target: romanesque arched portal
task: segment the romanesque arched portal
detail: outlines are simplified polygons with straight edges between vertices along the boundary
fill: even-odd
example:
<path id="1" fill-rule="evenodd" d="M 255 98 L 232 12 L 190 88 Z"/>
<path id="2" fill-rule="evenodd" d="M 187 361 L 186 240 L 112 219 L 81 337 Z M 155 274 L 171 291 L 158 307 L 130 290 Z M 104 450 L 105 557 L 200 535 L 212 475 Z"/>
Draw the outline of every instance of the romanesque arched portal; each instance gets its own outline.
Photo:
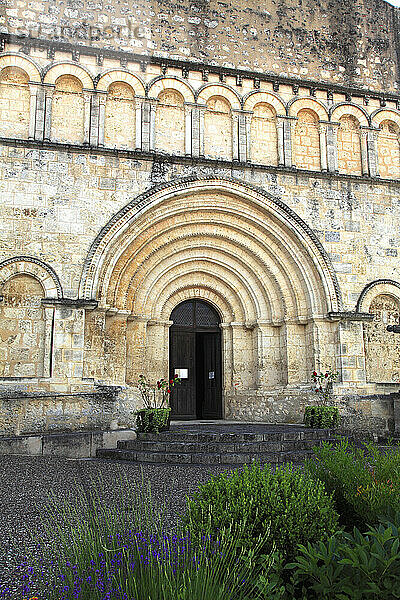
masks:
<path id="1" fill-rule="evenodd" d="M 98 236 L 90 251 L 81 283 L 81 297 L 96 298 L 100 307 L 89 316 L 87 333 L 89 348 L 95 320 L 104 333 L 105 360 L 96 362 L 95 353 L 88 353 L 87 376 L 93 376 L 100 367 L 103 380 L 134 385 L 139 374 L 145 371 L 153 380 L 168 375 L 170 314 L 179 303 L 196 298 L 211 303 L 221 316 L 220 328 L 222 332 L 224 409 L 227 415 L 227 396 L 242 394 L 246 399 L 260 390 L 274 390 L 308 381 L 308 375 L 322 352 L 334 354 L 332 324 L 326 318 L 328 312 L 340 310 L 340 295 L 329 261 L 314 235 L 301 219 L 283 204 L 266 194 L 232 180 L 181 180 L 147 193 L 117 214 Z"/>

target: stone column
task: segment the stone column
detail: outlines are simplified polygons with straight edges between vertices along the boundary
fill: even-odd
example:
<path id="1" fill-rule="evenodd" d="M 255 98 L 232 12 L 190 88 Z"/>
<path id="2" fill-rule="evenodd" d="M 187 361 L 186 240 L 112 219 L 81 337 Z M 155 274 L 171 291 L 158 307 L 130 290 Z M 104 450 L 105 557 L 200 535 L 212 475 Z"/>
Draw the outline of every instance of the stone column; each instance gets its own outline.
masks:
<path id="1" fill-rule="evenodd" d="M 205 139 L 204 126 L 204 122 L 205 110 L 208 108 L 205 106 L 199 106 L 199 155 L 202 157 L 206 156 L 205 155 Z"/>
<path id="2" fill-rule="evenodd" d="M 193 104 L 189 103 L 184 103 L 185 125 L 185 156 L 192 156 L 192 116 Z"/>
<path id="3" fill-rule="evenodd" d="M 44 137 L 45 119 L 45 106 L 46 100 L 45 89 L 42 84 L 36 87 L 37 91 L 36 96 L 36 105 L 35 126 L 34 139 L 37 140 L 42 141 Z"/>
<path id="4" fill-rule="evenodd" d="M 396 434 L 400 434 L 400 399 L 394 398 L 394 412 L 395 432 Z"/>
<path id="5" fill-rule="evenodd" d="M 156 381 L 162 377 L 169 378 L 169 328 L 174 322 L 167 320 L 149 320 L 147 323 L 147 340 L 145 352 L 146 358 L 146 371 L 151 381 Z"/>
<path id="6" fill-rule="evenodd" d="M 251 120 L 253 115 L 253 111 L 248 111 L 245 117 L 246 139 L 246 160 L 247 162 L 251 162 Z"/>
<path id="7" fill-rule="evenodd" d="M 294 117 L 291 117 L 285 115 L 285 116 L 277 116 L 278 134 L 278 163 L 281 164 L 281 154 L 282 150 L 279 149 L 281 143 L 279 138 L 282 134 L 280 131 L 280 122 L 282 122 L 283 126 L 283 152 L 284 160 L 283 164 L 287 167 L 296 166 L 293 164 L 292 141 L 292 128 L 295 124 L 298 118 Z"/>
<path id="8" fill-rule="evenodd" d="M 223 366 L 222 370 L 223 380 L 223 389 L 226 390 L 232 389 L 233 385 L 233 351 L 232 328 L 230 323 L 220 323 L 219 327 L 220 327 L 222 335 L 222 350 Z"/>
<path id="9" fill-rule="evenodd" d="M 239 110 L 241 111 L 236 110 L 232 113 L 237 116 L 238 124 L 237 128 L 238 138 L 238 159 L 240 162 L 244 162 L 248 161 L 248 150 L 250 146 L 250 141 L 249 137 L 250 131 L 250 124 L 248 124 L 248 118 L 252 113 L 247 111 Z"/>
<path id="10" fill-rule="evenodd" d="M 278 166 L 285 166 L 284 141 L 284 117 L 279 115 L 277 117 L 277 132 L 278 154 Z"/>
<path id="11" fill-rule="evenodd" d="M 93 91 L 92 95 L 91 104 L 90 129 L 89 137 L 90 145 L 95 146 L 99 146 L 99 104 L 100 96 L 104 94 Z"/>
<path id="12" fill-rule="evenodd" d="M 200 110 L 198 106 L 194 105 L 192 109 L 192 155 L 196 157 L 200 156 Z"/>
<path id="13" fill-rule="evenodd" d="M 327 168 L 330 173 L 338 173 L 338 161 L 337 138 L 337 134 L 340 123 L 333 123 L 327 124 L 327 131 L 326 135 L 327 145 Z"/>
<path id="14" fill-rule="evenodd" d="M 368 160 L 369 172 L 371 177 L 379 177 L 379 168 L 378 157 L 377 144 L 379 132 L 379 128 L 369 128 L 367 132 L 367 144 Z"/>
<path id="15" fill-rule="evenodd" d="M 139 97 L 135 97 L 135 102 L 135 148 L 142 151 L 142 122 L 143 102 L 143 98 Z"/>
<path id="16" fill-rule="evenodd" d="M 37 84 L 29 83 L 30 99 L 30 107 L 29 124 L 29 128 L 28 139 L 33 140 L 35 137 L 36 115 L 36 111 L 37 97 L 38 88 Z"/>
<path id="17" fill-rule="evenodd" d="M 155 149 L 155 137 L 156 133 L 155 128 L 156 106 L 156 103 L 153 101 L 150 106 L 150 118 L 149 143 L 149 147 L 150 151 L 156 150 Z"/>
<path id="18" fill-rule="evenodd" d="M 367 143 L 368 131 L 367 129 L 362 127 L 361 130 L 361 153 L 362 171 L 362 175 L 366 175 L 367 176 L 369 175 L 368 156 L 368 145 Z"/>
<path id="19" fill-rule="evenodd" d="M 109 308 L 106 313 L 105 330 L 105 354 L 104 358 L 105 366 L 105 380 L 109 383 L 120 385 L 126 384 L 127 360 L 127 320 L 130 315 L 130 311 L 119 310 L 114 308 Z"/>
<path id="20" fill-rule="evenodd" d="M 282 385 L 283 381 L 282 372 L 282 363 L 280 345 L 279 327 L 275 326 L 270 321 L 257 321 L 257 328 L 255 332 L 257 337 L 258 371 L 258 385 L 262 387 L 272 387 L 278 385 Z"/>
<path id="21" fill-rule="evenodd" d="M 52 112 L 52 103 L 55 87 L 56 86 L 52 85 L 45 88 L 45 112 L 44 135 L 44 140 L 49 141 L 51 140 L 51 134 Z"/>
<path id="22" fill-rule="evenodd" d="M 98 92 L 98 100 L 99 104 L 98 109 L 98 144 L 100 147 L 104 147 L 105 127 L 105 112 L 107 96 L 107 93 L 103 92 Z"/>
<path id="23" fill-rule="evenodd" d="M 239 116 L 238 111 L 232 109 L 231 114 L 232 138 L 232 161 L 239 161 Z"/>
<path id="24" fill-rule="evenodd" d="M 232 332 L 233 360 L 233 375 L 234 383 L 239 383 L 241 389 L 254 389 L 257 384 L 257 365 L 254 344 L 253 327 L 247 327 L 245 323 L 231 322 Z"/>
<path id="25" fill-rule="evenodd" d="M 52 375 L 52 344 L 54 325 L 54 315 L 55 309 L 51 306 L 43 306 L 45 321 L 44 357 L 43 362 L 43 377 L 50 378 Z"/>
<path id="26" fill-rule="evenodd" d="M 150 109 L 151 105 L 149 100 L 146 99 L 142 104 L 142 151 L 150 151 L 150 123 L 151 119 L 150 114 Z"/>
<path id="27" fill-rule="evenodd" d="M 126 347 L 126 380 L 129 384 L 134 385 L 136 384 L 140 374 L 144 374 L 147 369 L 146 360 L 147 332 L 147 325 L 150 317 L 142 316 L 132 316 L 128 316 L 127 324 Z"/>
<path id="28" fill-rule="evenodd" d="M 305 383 L 308 379 L 308 374 L 307 372 L 308 366 L 306 354 L 306 346 L 305 325 L 295 321 L 286 321 L 281 328 L 280 334 L 282 361 L 285 367 L 284 379 L 287 385 L 295 385 L 299 383 Z"/>
<path id="29" fill-rule="evenodd" d="M 319 127 L 319 135 L 320 151 L 321 171 L 326 173 L 328 169 L 327 164 L 327 124 L 324 122 L 320 122 Z"/>
<path id="30" fill-rule="evenodd" d="M 91 110 L 91 104 L 92 92 L 88 90 L 83 90 L 84 108 L 84 138 L 83 145 L 88 146 L 90 143 L 90 132 Z"/>

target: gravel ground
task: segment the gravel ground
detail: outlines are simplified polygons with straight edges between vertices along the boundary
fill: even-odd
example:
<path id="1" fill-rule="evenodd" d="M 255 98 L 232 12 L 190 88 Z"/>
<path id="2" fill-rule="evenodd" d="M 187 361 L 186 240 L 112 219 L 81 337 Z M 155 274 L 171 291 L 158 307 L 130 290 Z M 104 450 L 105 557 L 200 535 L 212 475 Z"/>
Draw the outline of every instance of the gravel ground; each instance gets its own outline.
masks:
<path id="1" fill-rule="evenodd" d="M 185 505 L 185 495 L 192 493 L 199 484 L 208 480 L 210 475 L 229 470 L 229 467 L 144 465 L 137 465 L 127 462 L 98 459 L 76 460 L 54 457 L 34 457 L 10 455 L 0 457 L 0 504 L 1 508 L 0 551 L 0 599 L 8 587 L 11 591 L 11 595 L 5 597 L 15 600 L 23 600 L 21 581 L 23 572 L 19 566 L 25 561 L 30 565 L 36 550 L 35 541 L 44 544 L 54 542 L 54 536 L 42 526 L 41 518 L 46 512 L 46 498 L 51 491 L 60 500 L 77 495 L 77 481 L 86 484 L 100 475 L 105 484 L 102 494 L 105 503 L 117 502 L 121 492 L 121 474 L 141 486 L 143 477 L 151 486 L 153 505 L 157 510 L 161 510 L 165 499 L 164 521 L 169 532 L 176 527 L 177 518 Z"/>

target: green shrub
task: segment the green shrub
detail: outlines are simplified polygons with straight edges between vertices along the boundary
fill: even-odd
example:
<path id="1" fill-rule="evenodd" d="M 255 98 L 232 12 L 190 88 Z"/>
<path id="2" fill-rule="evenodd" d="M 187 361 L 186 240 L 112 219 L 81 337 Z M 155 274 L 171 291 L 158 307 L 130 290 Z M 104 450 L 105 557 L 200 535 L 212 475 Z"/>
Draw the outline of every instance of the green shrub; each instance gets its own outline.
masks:
<path id="1" fill-rule="evenodd" d="M 393 516 L 394 511 L 400 510 L 400 450 L 389 450 L 382 453 L 372 443 L 364 444 L 370 456 L 365 456 L 363 449 L 357 449 L 344 437 L 336 447 L 329 443 L 324 442 L 321 447 L 313 447 L 315 458 L 305 460 L 305 471 L 317 480 L 323 481 L 327 492 L 333 496 L 338 511 L 340 515 L 340 523 L 351 531 L 354 525 L 362 529 L 369 523 L 377 524 L 379 515 Z"/>
<path id="2" fill-rule="evenodd" d="M 187 509 L 182 518 L 183 524 L 193 533 L 198 535 L 205 532 L 217 533 L 235 524 L 242 529 L 240 547 L 251 548 L 254 538 L 264 534 L 269 526 L 271 535 L 264 543 L 263 552 L 268 555 L 272 549 L 272 540 L 276 542 L 276 549 L 285 558 L 292 557 L 297 543 L 304 543 L 329 538 L 338 528 L 338 515 L 334 508 L 332 498 L 327 495 L 323 483 L 314 481 L 301 471 L 292 471 L 292 465 L 288 464 L 272 473 L 269 463 L 263 467 L 254 462 L 250 467 L 213 477 L 199 488 L 192 499 L 187 498 Z"/>
<path id="3" fill-rule="evenodd" d="M 304 419 L 304 423 L 309 427 L 324 428 L 333 428 L 338 426 L 340 418 L 339 415 L 339 411 L 337 407 L 321 406 L 306 406 L 305 409 Z"/>
<path id="4" fill-rule="evenodd" d="M 135 412 L 136 418 L 137 432 L 158 433 L 169 428 L 168 421 L 171 409 L 169 408 L 145 408 Z"/>
<path id="5" fill-rule="evenodd" d="M 373 527 L 363 535 L 355 526 L 352 534 L 340 531 L 327 542 L 321 541 L 315 544 L 300 545 L 298 554 L 294 562 L 285 565 L 285 569 L 296 569 L 292 575 L 291 582 L 285 589 L 291 594 L 290 598 L 298 598 L 300 589 L 308 600 L 366 600 L 392 600 L 400 597 L 400 513 L 396 513 L 393 523 L 381 519 L 382 523 L 377 528 Z"/>

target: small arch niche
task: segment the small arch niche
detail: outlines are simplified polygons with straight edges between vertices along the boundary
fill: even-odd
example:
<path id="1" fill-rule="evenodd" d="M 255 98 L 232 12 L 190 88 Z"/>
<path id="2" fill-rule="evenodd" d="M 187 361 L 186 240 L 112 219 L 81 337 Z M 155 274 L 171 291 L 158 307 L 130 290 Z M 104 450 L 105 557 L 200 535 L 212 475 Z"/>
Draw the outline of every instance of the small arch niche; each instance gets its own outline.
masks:
<path id="1" fill-rule="evenodd" d="M 362 171 L 361 144 L 360 129 L 360 125 L 357 119 L 352 115 L 344 115 L 339 119 L 340 125 L 337 136 L 338 154 L 338 166 L 340 172 L 348 174 L 361 175 Z"/>
<path id="2" fill-rule="evenodd" d="M 108 89 L 105 111 L 105 128 L 104 137 L 105 145 L 112 147 L 131 149 L 135 147 L 135 120 L 136 116 L 135 111 L 135 96 L 134 91 L 130 85 L 123 82 L 118 82 L 111 83 Z"/>
<path id="3" fill-rule="evenodd" d="M 399 142 L 400 138 L 400 129 L 398 125 L 392 121 L 386 120 L 380 124 L 380 129 L 378 137 L 378 155 L 379 173 L 381 177 L 388 178 L 400 178 L 400 146 Z"/>
<path id="4" fill-rule="evenodd" d="M 29 129 L 30 105 L 29 78 L 26 72 L 17 67 L 5 67 L 0 74 L 0 135 L 5 137 L 18 138 L 28 138 Z"/>
<path id="5" fill-rule="evenodd" d="M 250 134 L 251 142 L 251 158 L 252 162 L 263 164 L 267 164 L 276 166 L 278 163 L 277 140 L 276 113 L 274 109 L 266 103 L 259 103 L 254 106 L 251 122 L 251 130 Z"/>
<path id="6" fill-rule="evenodd" d="M 180 93 L 172 89 L 168 89 L 161 92 L 158 97 L 158 102 L 156 110 L 155 129 L 155 143 L 156 149 L 171 154 L 185 154 L 185 149 L 184 145 L 185 139 L 185 129 L 184 98 Z"/>
<path id="7" fill-rule="evenodd" d="M 396 324 L 400 324 L 400 303 L 398 299 L 389 294 L 380 294 L 374 298 L 370 305 L 369 312 L 373 314 L 374 318 L 372 322 L 365 324 L 364 331 L 366 354 L 366 359 L 367 381 L 373 383 L 391 383 L 400 381 L 400 336 L 386 332 L 387 325 Z"/>
<path id="8" fill-rule="evenodd" d="M 298 112 L 298 118 L 295 129 L 294 136 L 294 157 L 296 167 L 303 169 L 314 170 L 320 170 L 321 166 L 320 159 L 319 128 L 319 119 L 317 114 L 313 111 L 309 109 L 303 109 Z"/>
<path id="9" fill-rule="evenodd" d="M 42 285 L 33 277 L 29 275 L 21 274 L 10 278 L 3 286 L 2 292 L 3 300 L 0 304 L 0 377 L 38 377 L 43 375 L 44 361 L 44 350 L 45 326 L 44 311 L 41 305 L 41 299 L 45 297 Z"/>
<path id="10" fill-rule="evenodd" d="M 232 131 L 231 108 L 229 103 L 225 98 L 218 96 L 213 96 L 207 100 L 207 107 L 204 118 L 204 132 L 205 156 L 212 158 L 222 158 L 226 160 L 232 160 Z"/>
<path id="11" fill-rule="evenodd" d="M 71 75 L 62 75 L 56 80 L 53 98 L 51 136 L 54 141 L 69 143 L 82 144 L 84 140 L 84 110 L 83 87 L 79 79 Z"/>

